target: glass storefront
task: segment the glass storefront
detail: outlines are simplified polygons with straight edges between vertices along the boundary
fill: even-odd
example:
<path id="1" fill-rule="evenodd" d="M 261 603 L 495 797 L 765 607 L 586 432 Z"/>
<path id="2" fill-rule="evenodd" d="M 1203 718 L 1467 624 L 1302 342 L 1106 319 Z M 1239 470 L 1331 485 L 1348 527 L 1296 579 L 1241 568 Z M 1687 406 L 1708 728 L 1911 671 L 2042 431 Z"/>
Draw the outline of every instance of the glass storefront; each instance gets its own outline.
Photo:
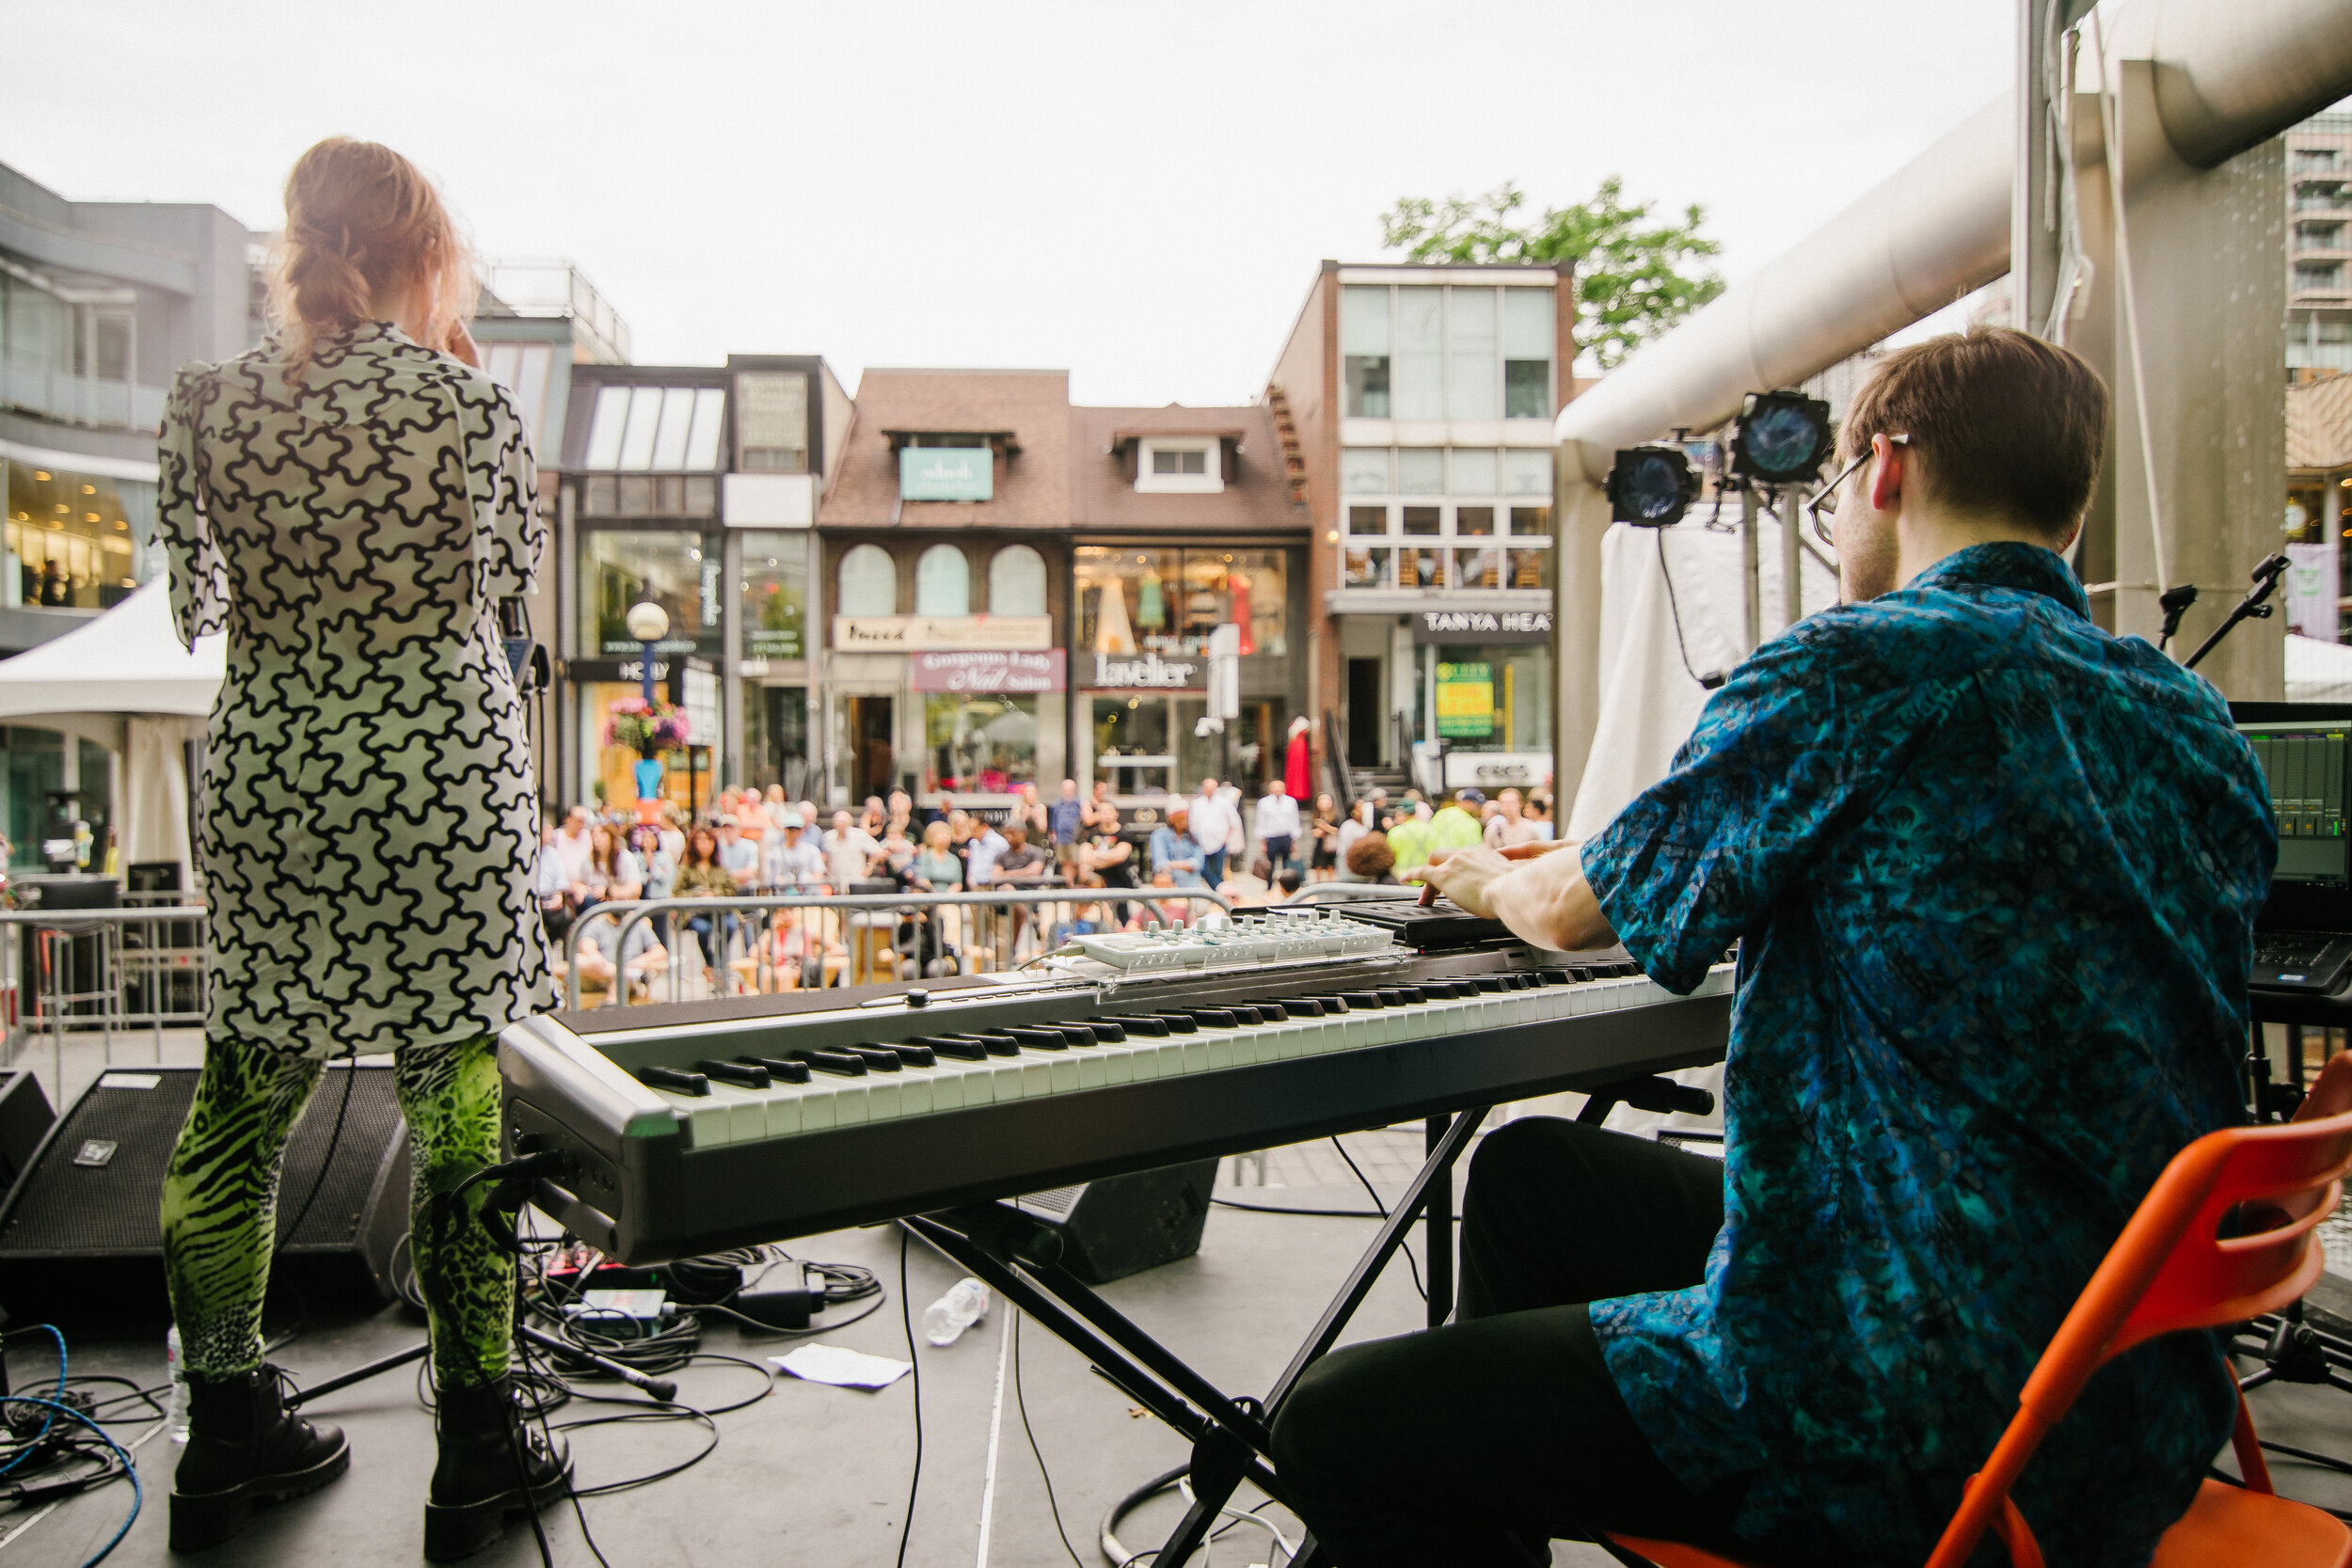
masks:
<path id="1" fill-rule="evenodd" d="M 0 726 L 0 827 L 8 841 L 7 867 L 18 871 L 43 870 L 42 845 L 54 826 L 56 805 L 51 794 L 62 789 L 65 773 L 67 736 L 57 731 L 31 725 Z M 85 740 L 78 748 L 80 792 L 72 809 L 92 828 L 94 863 L 103 854 L 113 817 L 109 752 Z"/>
<path id="2" fill-rule="evenodd" d="M 695 531 L 591 531 L 583 534 L 580 553 L 583 655 L 629 657 L 642 650 L 625 624 L 629 608 L 649 598 L 668 611 L 671 631 L 658 646 L 660 651 L 693 654 L 715 660 L 721 657 L 721 560 L 717 537 Z"/>
<path id="3" fill-rule="evenodd" d="M 1210 634 L 1222 624 L 1241 626 L 1243 655 L 1287 656 L 1288 554 L 1285 550 L 1212 547 L 1192 549 L 1089 546 L 1075 549 L 1074 578 L 1079 604 L 1078 653 L 1204 655 Z"/>
<path id="4" fill-rule="evenodd" d="M 1454 752 L 1548 752 L 1551 747 L 1550 648 L 1541 644 L 1503 646 L 1424 645 L 1418 650 L 1422 665 L 1415 734 L 1441 740 Z"/>
<path id="5" fill-rule="evenodd" d="M 1033 696 L 959 694 L 923 695 L 926 747 L 922 792 L 1004 794 L 1037 780 L 1037 756 L 1040 729 L 1039 700 Z"/>
<path id="6" fill-rule="evenodd" d="M 795 800 L 811 797 L 818 784 L 817 769 L 809 749 L 808 690 L 801 686 L 769 686 L 746 679 L 741 688 L 741 717 L 746 784 L 762 789 L 779 784 Z"/>
<path id="7" fill-rule="evenodd" d="M 741 611 L 742 655 L 747 658 L 796 660 L 807 657 L 808 641 L 805 615 L 808 581 L 806 535 L 770 531 L 747 531 L 742 535 Z"/>
<path id="8" fill-rule="evenodd" d="M 1115 796 L 1130 799 L 1195 791 L 1203 776 L 1232 779 L 1250 800 L 1262 790 L 1265 780 L 1281 772 L 1290 705 L 1281 698 L 1244 697 L 1239 717 L 1227 722 L 1222 735 L 1195 733 L 1207 710 L 1204 692 L 1095 693 L 1087 698 L 1095 778 L 1108 782 Z"/>
<path id="9" fill-rule="evenodd" d="M 614 702 L 643 695 L 638 683 L 587 682 L 580 687 L 581 722 L 589 766 L 594 769 L 589 788 L 597 805 L 615 808 L 629 806 L 640 798 L 633 770 L 641 755 L 630 748 L 605 744 L 605 731 Z M 715 750 L 705 737 L 692 736 L 693 745 L 660 753 L 665 770 L 660 792 L 661 798 L 689 812 L 708 801 L 714 791 L 710 774 Z M 667 689 L 656 688 L 660 700 L 673 700 Z"/>
<path id="10" fill-rule="evenodd" d="M 162 551 L 141 542 L 153 538 L 156 486 L 151 483 L 119 480 L 5 460 L 7 502 L 5 529 L 0 529 L 0 605 L 95 610 L 108 609 L 162 568 Z"/>

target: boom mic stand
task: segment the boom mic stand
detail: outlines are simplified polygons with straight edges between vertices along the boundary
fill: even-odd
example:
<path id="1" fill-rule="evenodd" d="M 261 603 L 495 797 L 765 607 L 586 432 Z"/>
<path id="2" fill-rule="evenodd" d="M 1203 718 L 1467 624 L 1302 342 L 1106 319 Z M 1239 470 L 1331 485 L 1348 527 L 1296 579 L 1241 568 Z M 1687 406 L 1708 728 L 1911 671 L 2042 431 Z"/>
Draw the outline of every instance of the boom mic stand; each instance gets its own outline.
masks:
<path id="1" fill-rule="evenodd" d="M 2208 654 L 2242 621 L 2251 618 L 2268 619 L 2277 608 L 2265 602 L 2275 592 L 2289 563 L 2285 553 L 2273 553 L 2258 564 L 2251 573 L 2249 589 L 2217 629 L 2185 660 L 2185 667 L 2192 669 Z"/>

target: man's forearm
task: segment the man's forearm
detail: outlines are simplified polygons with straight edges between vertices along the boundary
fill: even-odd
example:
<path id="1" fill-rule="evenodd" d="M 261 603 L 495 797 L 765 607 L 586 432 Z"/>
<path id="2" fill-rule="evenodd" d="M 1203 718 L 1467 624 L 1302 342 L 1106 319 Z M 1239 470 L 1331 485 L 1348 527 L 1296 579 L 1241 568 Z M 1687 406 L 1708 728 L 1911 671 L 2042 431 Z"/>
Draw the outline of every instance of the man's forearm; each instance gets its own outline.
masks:
<path id="1" fill-rule="evenodd" d="M 1530 860 L 1488 885 L 1487 896 L 1490 907 L 1513 933 L 1537 946 L 1563 951 L 1576 951 L 1613 944 L 1616 937 L 1581 871 L 1580 847 L 1574 846 Z"/>

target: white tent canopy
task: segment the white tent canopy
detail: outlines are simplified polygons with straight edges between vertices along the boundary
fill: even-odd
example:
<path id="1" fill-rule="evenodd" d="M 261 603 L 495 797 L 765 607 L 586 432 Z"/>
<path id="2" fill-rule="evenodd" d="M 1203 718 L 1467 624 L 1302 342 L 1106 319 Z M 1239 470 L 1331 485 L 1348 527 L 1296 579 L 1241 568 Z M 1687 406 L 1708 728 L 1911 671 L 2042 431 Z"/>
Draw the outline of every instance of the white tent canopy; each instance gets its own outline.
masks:
<path id="1" fill-rule="evenodd" d="M 2352 702 L 2352 647 L 2293 634 L 2286 637 L 2285 674 L 2287 697 L 2292 702 Z"/>
<path id="2" fill-rule="evenodd" d="M 0 663 L 0 722 L 16 721 L 59 729 L 107 746 L 118 758 L 118 840 L 124 864 L 175 860 L 182 865 L 182 889 L 193 889 L 185 743 L 199 739 L 226 670 L 222 638 L 202 638 L 194 653 L 182 646 L 173 625 L 166 587 L 160 580 L 139 588 L 116 607 L 72 631 Z"/>
<path id="3" fill-rule="evenodd" d="M 173 626 L 165 584 L 159 579 L 135 590 L 121 603 L 76 629 L 0 663 L 0 721 L 65 714 L 207 716 L 226 672 L 222 638 L 201 638 L 194 654 L 183 647 Z"/>

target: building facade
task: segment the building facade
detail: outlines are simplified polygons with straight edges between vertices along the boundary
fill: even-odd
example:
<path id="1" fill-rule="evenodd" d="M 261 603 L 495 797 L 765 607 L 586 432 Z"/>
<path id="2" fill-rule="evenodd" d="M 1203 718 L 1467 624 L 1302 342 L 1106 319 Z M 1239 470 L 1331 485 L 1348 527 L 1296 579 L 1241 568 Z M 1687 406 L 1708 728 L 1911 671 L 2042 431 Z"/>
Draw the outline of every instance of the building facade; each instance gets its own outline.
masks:
<path id="1" fill-rule="evenodd" d="M 811 787 L 809 737 L 817 498 L 850 427 L 848 398 L 821 356 L 732 355 L 723 367 L 666 367 L 574 363 L 560 450 L 551 621 L 559 674 L 549 705 L 555 768 L 543 775 L 550 800 L 633 802 L 635 753 L 606 740 L 612 702 L 641 691 L 643 650 L 626 626 L 628 610 L 648 599 L 664 609 L 670 630 L 654 650 L 657 685 L 688 712 L 691 744 L 664 760 L 663 795 L 689 808 L 707 802 L 716 784 L 779 784 L 797 794 Z"/>
<path id="2" fill-rule="evenodd" d="M 1326 261 L 1277 360 L 1266 400 L 1304 474 L 1314 547 L 1309 550 L 1309 702 L 1315 716 L 1332 715 L 1350 768 L 1443 788 L 1525 786 L 1552 773 L 1553 682 L 1552 420 L 1571 387 L 1574 313 L 1556 297 L 1572 280 L 1564 267 L 1345 265 Z"/>
<path id="3" fill-rule="evenodd" d="M 157 428 L 173 371 L 189 359 L 218 360 L 240 353 L 258 338 L 259 245 L 239 221 L 209 204 L 73 202 L 15 170 L 0 165 L 0 657 L 38 645 L 98 615 L 164 570 L 154 543 Z M 93 715 L 76 724 L 0 726 L 0 820 L 18 869 L 35 866 L 58 792 L 77 791 L 72 807 L 103 843 L 119 794 L 120 721 Z"/>
<path id="4" fill-rule="evenodd" d="M 2341 105 L 2294 127 L 2286 135 L 2289 195 L 2288 363 L 2291 373 L 2352 372 L 2352 106 Z"/>

